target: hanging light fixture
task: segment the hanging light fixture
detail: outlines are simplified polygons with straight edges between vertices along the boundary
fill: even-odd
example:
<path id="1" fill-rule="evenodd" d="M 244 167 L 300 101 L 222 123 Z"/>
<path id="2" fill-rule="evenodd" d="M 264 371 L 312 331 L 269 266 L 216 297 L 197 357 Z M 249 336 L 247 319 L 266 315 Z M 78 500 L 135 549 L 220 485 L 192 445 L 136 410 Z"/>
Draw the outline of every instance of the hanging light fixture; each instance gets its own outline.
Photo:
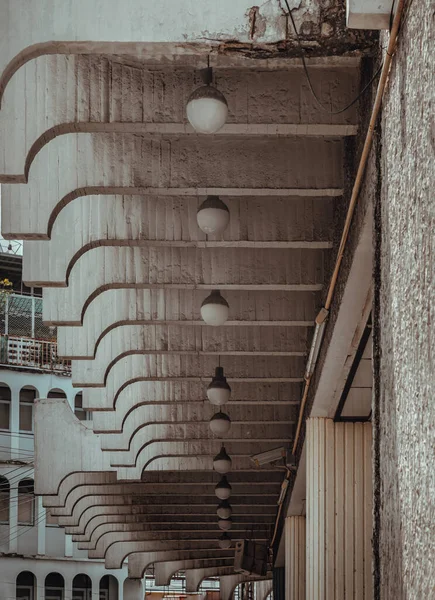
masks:
<path id="1" fill-rule="evenodd" d="M 222 296 L 219 290 L 212 290 L 211 294 L 204 299 L 201 306 L 201 317 L 207 325 L 216 326 L 224 325 L 228 318 L 229 312 L 229 306 L 227 301 Z"/>
<path id="2" fill-rule="evenodd" d="M 225 475 L 224 475 L 219 482 L 215 487 L 215 493 L 217 497 L 221 500 L 226 500 L 231 496 L 231 492 L 232 488 L 227 479 Z"/>
<path id="3" fill-rule="evenodd" d="M 227 434 L 231 427 L 231 420 L 229 416 L 225 413 L 219 411 L 212 416 L 210 420 L 210 428 L 213 433 L 218 436 L 221 437 Z"/>
<path id="4" fill-rule="evenodd" d="M 213 462 L 213 467 L 215 471 L 221 474 L 225 474 L 231 470 L 232 462 L 230 456 L 226 452 L 224 445 L 222 445 L 220 452 L 214 457 Z"/>
<path id="5" fill-rule="evenodd" d="M 225 96 L 215 87 L 211 85 L 213 77 L 212 67 L 208 67 L 200 72 L 205 84 L 198 88 L 190 95 L 186 107 L 187 118 L 194 129 L 199 133 L 212 134 L 217 132 L 225 124 L 228 113 L 228 106 Z"/>
<path id="6" fill-rule="evenodd" d="M 231 539 L 228 535 L 227 533 L 223 533 L 219 538 L 218 540 L 218 544 L 220 549 L 229 549 L 231 546 Z"/>
<path id="7" fill-rule="evenodd" d="M 217 235 L 223 233 L 228 225 L 230 218 L 229 210 L 226 204 L 217 196 L 207 196 L 198 209 L 197 214 L 197 222 L 199 227 L 204 233 Z"/>
<path id="8" fill-rule="evenodd" d="M 224 375 L 224 369 L 221 367 L 217 367 L 215 370 L 215 375 L 212 380 L 207 389 L 207 397 L 211 403 L 215 405 L 220 406 L 224 404 L 229 400 L 231 393 L 231 388 L 228 383 Z"/>
<path id="9" fill-rule="evenodd" d="M 228 531 L 230 530 L 232 525 L 232 521 L 231 518 L 225 519 L 220 518 L 218 521 L 218 525 L 220 529 L 224 531 Z"/>
<path id="10" fill-rule="evenodd" d="M 231 517 L 232 512 L 232 508 L 228 500 L 224 500 L 219 503 L 217 510 L 217 514 L 220 519 L 227 519 Z"/>

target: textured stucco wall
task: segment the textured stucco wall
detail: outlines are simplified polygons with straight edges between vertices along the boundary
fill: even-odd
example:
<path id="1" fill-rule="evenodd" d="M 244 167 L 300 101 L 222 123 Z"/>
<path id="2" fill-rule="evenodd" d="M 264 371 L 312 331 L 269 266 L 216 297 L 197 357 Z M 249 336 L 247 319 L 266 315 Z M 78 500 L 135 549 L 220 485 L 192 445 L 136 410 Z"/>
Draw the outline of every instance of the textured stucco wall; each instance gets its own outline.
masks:
<path id="1" fill-rule="evenodd" d="M 378 235 L 378 274 L 380 278 L 375 315 L 377 348 L 375 425 L 378 435 L 374 445 L 378 461 L 377 480 L 375 484 L 375 553 L 379 555 L 375 565 L 377 599 L 416 600 L 435 598 L 435 393 L 435 203 L 434 188 L 435 166 L 435 123 L 434 116 L 435 94 L 435 25 L 433 0 L 422 0 L 411 4 L 403 26 L 383 108 L 380 164 L 382 179 L 377 227 Z"/>

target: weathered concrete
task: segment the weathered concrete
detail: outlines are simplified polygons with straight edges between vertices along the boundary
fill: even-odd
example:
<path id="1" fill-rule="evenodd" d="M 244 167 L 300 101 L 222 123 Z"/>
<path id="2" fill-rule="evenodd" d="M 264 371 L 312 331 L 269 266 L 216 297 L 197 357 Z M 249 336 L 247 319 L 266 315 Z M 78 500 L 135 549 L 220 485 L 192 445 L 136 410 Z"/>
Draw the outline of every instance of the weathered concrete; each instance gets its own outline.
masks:
<path id="1" fill-rule="evenodd" d="M 224 198 L 231 214 L 230 224 L 222 236 L 207 236 L 197 227 L 196 212 L 204 197 L 94 195 L 78 197 L 62 209 L 53 224 L 50 234 L 50 241 L 26 241 L 24 245 L 23 279 L 28 285 L 63 286 L 67 284 L 69 273 L 80 256 L 91 249 L 100 246 L 135 246 L 187 248 L 194 247 L 278 248 L 283 250 L 290 248 L 331 248 L 334 197 L 306 197 L 228 196 Z M 63 232 L 68 223 L 83 223 L 82 227 L 74 227 L 66 241 Z M 265 211 L 270 211 L 271 218 L 264 220 Z"/>
<path id="2" fill-rule="evenodd" d="M 435 88 L 434 68 L 435 56 L 433 6 L 429 0 L 411 4 L 402 28 L 385 99 L 382 122 L 382 151 L 380 155 L 382 178 L 376 225 L 378 250 L 377 255 L 377 283 L 375 323 L 375 427 L 376 433 L 375 456 L 375 499 L 376 599 L 416 600 L 433 596 L 435 583 L 434 515 L 435 511 L 434 429 L 435 413 L 434 394 L 435 348 L 433 331 L 435 300 L 435 200 L 433 192 L 435 150 L 433 112 Z"/>
<path id="3" fill-rule="evenodd" d="M 26 180 L 34 158 L 41 148 L 55 137 L 74 131 L 89 132 L 94 131 L 147 133 L 151 135 L 193 133 L 193 129 L 185 124 L 185 106 L 191 92 L 197 87 L 199 78 L 196 69 L 180 65 L 177 69 L 147 68 L 147 64 L 99 55 L 59 55 L 39 56 L 22 67 L 26 91 L 25 99 L 16 85 L 6 90 L 0 115 L 0 137 L 13 135 L 16 141 L 13 148 L 3 153 L 3 161 L 0 165 L 0 180 L 22 182 Z M 228 124 L 221 129 L 218 135 L 253 133 L 258 135 L 282 133 L 308 135 L 353 135 L 357 119 L 356 107 L 332 118 L 319 108 L 311 94 L 304 89 L 304 76 L 300 66 L 289 63 L 287 70 L 270 70 L 261 77 L 253 70 L 218 68 L 215 73 L 219 88 L 226 96 L 229 106 Z M 349 67 L 325 64 L 322 69 L 311 64 L 314 85 L 322 90 L 322 101 L 334 104 L 334 97 L 350 100 L 357 94 L 359 70 L 356 59 L 348 59 Z M 24 125 L 17 133 L 16 120 L 22 121 Z M 278 91 L 268 103 L 273 89 Z M 105 99 L 109 93 L 112 100 L 108 103 Z M 35 112 L 35 106 L 45 108 Z M 72 89 L 78 90 L 71 98 Z M 296 93 L 301 87 L 303 93 Z"/>
<path id="4" fill-rule="evenodd" d="M 244 170 L 234 172 L 233 165 L 240 153 L 241 140 L 233 136 L 224 136 L 211 140 L 205 136 L 162 136 L 156 139 L 129 133 L 71 133 L 57 138 L 42 148 L 35 158 L 29 176 L 29 184 L 3 185 L 2 190 L 2 232 L 5 237 L 20 237 L 24 239 L 40 239 L 47 236 L 58 213 L 66 204 L 79 196 L 91 194 L 122 194 L 143 193 L 148 188 L 189 188 L 188 195 L 192 195 L 192 188 L 280 188 L 299 191 L 292 195 L 302 195 L 301 189 L 316 189 L 310 194 L 317 196 L 327 195 L 329 189 L 341 188 L 343 183 L 342 163 L 343 153 L 343 140 L 309 137 L 281 137 L 274 139 L 264 136 L 243 136 Z M 317 172 L 311 168 L 313 161 L 323 166 Z M 117 161 L 117 156 L 123 156 L 122 164 Z M 282 168 L 283 158 L 286 165 L 292 168 Z"/>

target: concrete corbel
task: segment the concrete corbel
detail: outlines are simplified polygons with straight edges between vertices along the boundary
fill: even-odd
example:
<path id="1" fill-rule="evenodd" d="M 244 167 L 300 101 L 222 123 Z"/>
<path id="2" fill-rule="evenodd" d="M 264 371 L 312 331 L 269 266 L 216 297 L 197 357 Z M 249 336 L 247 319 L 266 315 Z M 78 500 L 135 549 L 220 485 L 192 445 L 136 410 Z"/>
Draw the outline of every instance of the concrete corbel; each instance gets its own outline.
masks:
<path id="1" fill-rule="evenodd" d="M 35 492 L 39 495 L 57 495 L 62 481 L 73 472 L 99 472 L 112 470 L 109 463 L 107 453 L 102 452 L 99 438 L 79 420 L 75 416 L 66 399 L 37 399 L 35 403 L 35 414 L 34 418 L 35 428 Z M 57 456 L 56 462 L 48 459 L 53 455 Z M 64 449 L 61 453 L 57 452 L 60 448 Z"/>
<path id="2" fill-rule="evenodd" d="M 151 557 L 148 565 L 160 559 L 176 560 L 184 558 L 189 559 L 199 558 L 203 555 L 220 557 L 224 555 L 228 556 L 228 550 L 219 550 L 216 539 L 209 541 L 201 540 L 195 543 L 190 541 L 151 541 L 118 541 L 113 543 L 107 550 L 105 556 L 105 565 L 106 569 L 119 569 L 126 558 L 133 554 L 140 553 L 145 553 Z M 147 565 L 141 562 L 141 569 L 145 569 Z M 129 569 L 129 575 L 133 575 Z"/>

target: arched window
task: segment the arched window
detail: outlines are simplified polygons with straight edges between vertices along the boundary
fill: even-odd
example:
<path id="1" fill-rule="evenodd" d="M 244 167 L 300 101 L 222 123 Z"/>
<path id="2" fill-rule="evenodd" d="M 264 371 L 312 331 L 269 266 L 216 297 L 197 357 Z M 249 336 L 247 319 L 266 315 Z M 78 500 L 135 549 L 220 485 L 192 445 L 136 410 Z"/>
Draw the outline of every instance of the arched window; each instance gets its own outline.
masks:
<path id="1" fill-rule="evenodd" d="M 11 396 L 11 392 L 10 387 L 3 383 L 0 383 L 0 430 L 10 430 L 10 414 Z"/>
<path id="2" fill-rule="evenodd" d="M 61 574 L 55 573 L 50 573 L 45 580 L 45 596 L 46 600 L 64 600 L 64 579 Z"/>
<path id="3" fill-rule="evenodd" d="M 16 583 L 16 596 L 17 600 L 34 600 L 35 598 L 36 579 L 32 572 L 27 571 L 23 571 L 17 576 Z"/>
<path id="4" fill-rule="evenodd" d="M 91 580 L 89 576 L 85 574 L 79 574 L 74 577 L 72 585 L 72 594 L 73 600 L 90 600 L 92 592 L 92 584 Z"/>
<path id="5" fill-rule="evenodd" d="M 84 409 L 83 408 L 83 397 L 82 392 L 80 392 L 76 394 L 74 404 L 74 412 L 77 418 L 82 421 L 89 420 L 90 416 L 89 417 L 89 412 Z"/>
<path id="6" fill-rule="evenodd" d="M 35 504 L 34 483 L 33 479 L 24 479 L 18 483 L 18 525 L 34 525 Z"/>
<path id="7" fill-rule="evenodd" d="M 0 476 L 0 523 L 5 524 L 9 524 L 9 516 L 10 494 L 10 487 L 8 479 L 4 476 Z"/>
<path id="8" fill-rule="evenodd" d="M 101 578 L 99 588 L 100 600 L 118 600 L 118 580 L 112 575 L 106 575 Z"/>
<path id="9" fill-rule="evenodd" d="M 47 398 L 56 398 L 65 399 L 67 398 L 66 394 L 63 390 L 59 389 L 53 389 L 49 391 L 47 395 Z"/>
<path id="10" fill-rule="evenodd" d="M 25 386 L 20 390 L 19 401 L 19 427 L 20 431 L 25 432 L 33 432 L 33 417 L 34 401 L 37 396 L 37 392 L 35 388 L 29 386 Z"/>

